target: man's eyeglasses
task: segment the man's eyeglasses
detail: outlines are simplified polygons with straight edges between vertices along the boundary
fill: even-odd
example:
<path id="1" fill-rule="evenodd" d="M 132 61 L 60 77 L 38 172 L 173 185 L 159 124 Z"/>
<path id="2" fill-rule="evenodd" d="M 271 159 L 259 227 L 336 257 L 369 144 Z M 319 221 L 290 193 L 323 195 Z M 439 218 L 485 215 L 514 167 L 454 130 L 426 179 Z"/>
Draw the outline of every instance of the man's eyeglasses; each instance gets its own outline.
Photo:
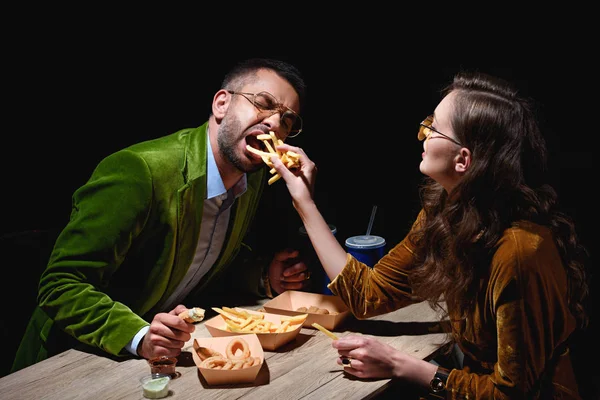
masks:
<path id="1" fill-rule="evenodd" d="M 283 129 L 288 133 L 287 138 L 295 137 L 302 131 L 303 123 L 302 118 L 295 112 L 286 106 L 278 102 L 274 96 L 267 92 L 252 93 L 236 92 L 228 89 L 229 93 L 242 96 L 252 103 L 256 108 L 262 112 L 266 112 L 272 115 L 275 113 L 279 113 Z"/>
<path id="2" fill-rule="evenodd" d="M 440 135 L 458 145 L 465 148 L 460 142 L 447 135 L 440 132 L 431 126 L 433 124 L 434 118 L 432 114 L 420 123 L 420 127 L 418 133 L 418 139 L 422 141 L 429 138 L 433 131 Z"/>

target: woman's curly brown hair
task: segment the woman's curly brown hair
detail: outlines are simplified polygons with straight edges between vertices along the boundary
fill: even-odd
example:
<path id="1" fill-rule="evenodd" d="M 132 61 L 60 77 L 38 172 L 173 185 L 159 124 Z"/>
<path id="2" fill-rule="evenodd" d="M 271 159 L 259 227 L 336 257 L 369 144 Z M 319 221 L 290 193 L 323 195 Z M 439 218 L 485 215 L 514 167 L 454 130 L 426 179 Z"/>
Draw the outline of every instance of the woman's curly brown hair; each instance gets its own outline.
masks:
<path id="1" fill-rule="evenodd" d="M 550 228 L 567 272 L 569 284 L 569 305 L 581 328 L 587 327 L 588 319 L 585 306 L 590 291 L 584 266 L 589 255 L 577 237 L 572 219 L 559 210 L 557 193 L 547 182 L 546 174 L 547 152 L 546 145 L 535 118 L 531 101 L 522 97 L 505 81 L 479 73 L 463 73 L 457 75 L 452 83 L 444 89 L 443 94 L 456 93 L 454 111 L 451 123 L 458 140 L 471 150 L 473 161 L 460 183 L 449 193 L 432 179 L 426 177 L 420 191 L 426 221 L 412 237 L 419 249 L 417 255 L 422 267 L 415 270 L 410 277 L 414 294 L 430 301 L 433 306 L 443 299 L 454 310 L 460 310 L 465 316 L 473 306 L 482 281 L 486 276 L 495 247 L 506 229 L 519 220 L 527 220 Z"/>

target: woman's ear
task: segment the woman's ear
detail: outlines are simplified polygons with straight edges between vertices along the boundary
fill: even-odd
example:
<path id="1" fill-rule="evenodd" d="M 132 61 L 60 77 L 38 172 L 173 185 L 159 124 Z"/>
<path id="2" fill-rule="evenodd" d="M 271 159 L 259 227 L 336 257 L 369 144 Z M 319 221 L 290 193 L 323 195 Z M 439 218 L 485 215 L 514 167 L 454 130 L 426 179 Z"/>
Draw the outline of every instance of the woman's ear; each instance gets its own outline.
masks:
<path id="1" fill-rule="evenodd" d="M 225 115 L 230 103 L 232 97 L 227 90 L 221 89 L 215 95 L 213 99 L 212 106 L 212 112 L 217 120 L 221 120 Z"/>
<path id="2" fill-rule="evenodd" d="M 457 172 L 462 173 L 466 172 L 469 168 L 471 163 L 471 152 L 468 148 L 464 147 L 462 149 L 461 147 L 459 154 L 456 156 L 455 169 Z"/>

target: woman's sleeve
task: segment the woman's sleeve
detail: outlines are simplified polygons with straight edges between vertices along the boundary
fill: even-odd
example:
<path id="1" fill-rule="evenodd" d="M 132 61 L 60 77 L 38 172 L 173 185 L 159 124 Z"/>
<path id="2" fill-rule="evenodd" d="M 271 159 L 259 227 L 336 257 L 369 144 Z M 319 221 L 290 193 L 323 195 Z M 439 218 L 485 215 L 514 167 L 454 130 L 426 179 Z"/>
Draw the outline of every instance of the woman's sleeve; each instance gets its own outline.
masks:
<path id="1" fill-rule="evenodd" d="M 372 268 L 358 261 L 351 255 L 347 253 L 346 265 L 340 273 L 329 285 L 330 290 L 342 299 L 357 319 L 363 319 L 391 312 L 419 301 L 412 298 L 408 277 L 408 273 L 414 266 L 414 244 L 409 240 L 410 232 L 403 240 L 395 246 Z M 422 211 L 412 227 L 411 232 L 417 228 L 422 218 Z"/>

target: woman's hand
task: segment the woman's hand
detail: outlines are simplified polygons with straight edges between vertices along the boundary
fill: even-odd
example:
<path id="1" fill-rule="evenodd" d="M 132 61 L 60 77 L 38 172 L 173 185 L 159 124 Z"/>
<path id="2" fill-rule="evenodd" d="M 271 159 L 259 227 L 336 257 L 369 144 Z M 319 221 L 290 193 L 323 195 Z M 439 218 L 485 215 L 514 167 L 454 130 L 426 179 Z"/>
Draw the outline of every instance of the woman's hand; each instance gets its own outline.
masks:
<path id="1" fill-rule="evenodd" d="M 277 146 L 277 150 L 284 151 L 292 151 L 300 155 L 299 161 L 300 167 L 289 170 L 277 156 L 271 156 L 271 161 L 279 174 L 285 181 L 292 198 L 295 207 L 297 208 L 297 204 L 308 201 L 312 203 L 317 170 L 315 163 L 309 159 L 305 152 L 301 148 L 285 144 Z"/>
<path id="2" fill-rule="evenodd" d="M 340 356 L 337 361 L 338 365 L 342 365 L 347 373 L 362 378 L 398 378 L 426 388 L 437 370 L 437 366 L 428 362 L 412 357 L 376 339 L 367 336 L 349 335 L 332 342 L 332 347 L 336 348 Z"/>

